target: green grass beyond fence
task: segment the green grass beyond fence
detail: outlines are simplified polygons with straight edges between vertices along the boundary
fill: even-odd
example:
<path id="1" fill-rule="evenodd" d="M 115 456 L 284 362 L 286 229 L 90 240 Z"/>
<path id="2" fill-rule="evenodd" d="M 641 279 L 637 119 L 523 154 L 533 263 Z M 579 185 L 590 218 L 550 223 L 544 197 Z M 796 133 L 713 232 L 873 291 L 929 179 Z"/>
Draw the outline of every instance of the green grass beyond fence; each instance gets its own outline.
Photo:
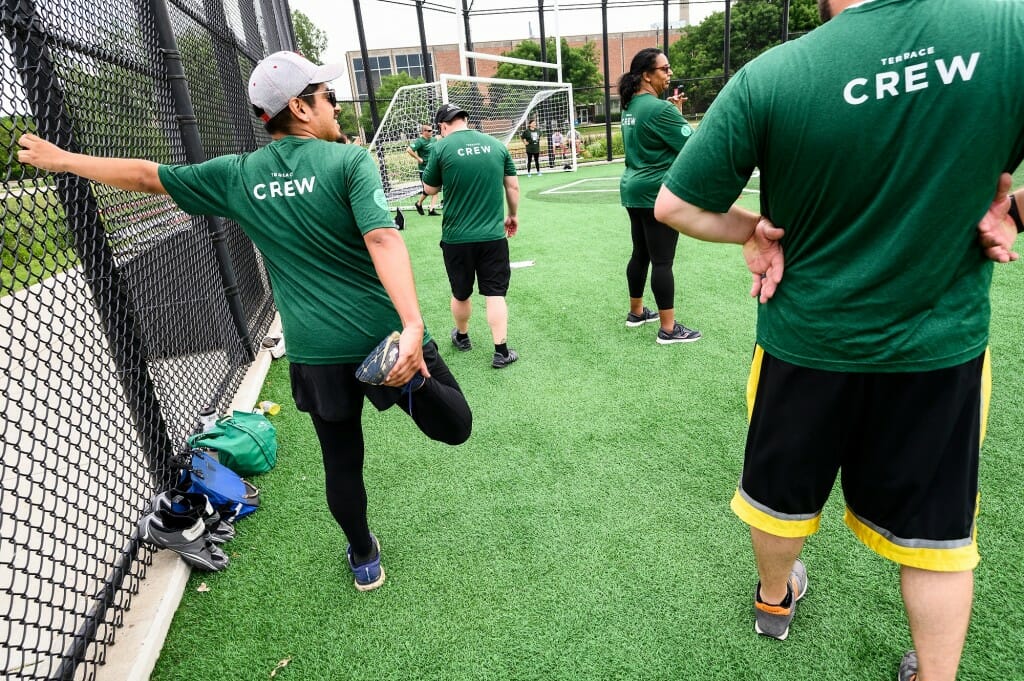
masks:
<path id="1" fill-rule="evenodd" d="M 456 449 L 428 441 L 399 410 L 364 412 L 370 523 L 382 543 L 387 582 L 372 594 L 355 591 L 343 555 L 346 543 L 326 508 L 318 445 L 308 417 L 296 411 L 289 394 L 286 360 L 274 362 L 262 397 L 279 402 L 280 459 L 275 470 L 254 480 L 264 493 L 262 510 L 239 524 L 237 538 L 226 545 L 232 564 L 222 574 L 193 573 L 152 679 L 182 681 L 258 680 L 272 677 L 286 680 L 395 679 L 682 679 L 812 681 L 895 678 L 897 663 L 910 644 L 894 566 L 860 545 L 842 523 L 842 499 L 835 493 L 804 553 L 811 584 L 786 642 L 763 639 L 753 633 L 752 596 L 756 578 L 747 529 L 727 508 L 740 472 L 745 430 L 744 390 L 754 338 L 755 304 L 746 296 L 750 281 L 737 247 L 681 239 L 675 266 L 677 318 L 705 334 L 696 344 L 658 346 L 655 325 L 626 329 L 625 265 L 630 246 L 628 219 L 618 202 L 616 178 L 623 166 L 616 164 L 522 179 L 521 233 L 511 241 L 512 260 L 535 262 L 514 272 L 509 298 L 511 343 L 522 360 L 506 370 L 493 371 L 482 299 L 474 298 L 473 352 L 456 353 L 449 342 L 449 294 L 438 243 L 441 219 L 408 214 L 406 238 L 412 257 L 425 320 L 474 409 L 474 435 Z M 982 497 L 975 610 L 960 679 L 1018 679 L 1024 616 L 1024 507 L 1021 500 L 1020 450 L 1024 421 L 1024 358 L 1019 309 L 1024 291 L 1019 263 L 995 271 L 992 342 L 995 392 L 981 467 Z M 741 199 L 756 210 L 756 193 Z"/>

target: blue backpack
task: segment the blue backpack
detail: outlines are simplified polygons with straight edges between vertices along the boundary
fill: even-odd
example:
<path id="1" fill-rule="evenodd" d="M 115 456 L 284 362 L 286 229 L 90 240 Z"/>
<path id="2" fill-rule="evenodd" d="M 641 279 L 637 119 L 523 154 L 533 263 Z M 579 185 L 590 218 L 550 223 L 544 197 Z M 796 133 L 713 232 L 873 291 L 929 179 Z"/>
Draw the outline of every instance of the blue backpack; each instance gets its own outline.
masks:
<path id="1" fill-rule="evenodd" d="M 198 449 L 193 449 L 188 453 L 189 463 L 182 466 L 177 488 L 186 492 L 203 494 L 209 499 L 210 503 L 223 519 L 232 523 L 256 511 L 260 505 L 259 489 L 219 462 L 206 452 Z"/>

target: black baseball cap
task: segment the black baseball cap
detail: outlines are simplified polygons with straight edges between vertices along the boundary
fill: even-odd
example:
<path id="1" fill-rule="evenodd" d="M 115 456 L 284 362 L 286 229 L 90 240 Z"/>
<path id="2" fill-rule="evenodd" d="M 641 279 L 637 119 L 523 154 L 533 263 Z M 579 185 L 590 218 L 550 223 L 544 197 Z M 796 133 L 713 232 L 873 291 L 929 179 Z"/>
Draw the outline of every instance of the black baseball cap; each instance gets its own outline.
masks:
<path id="1" fill-rule="evenodd" d="M 450 103 L 446 103 L 439 108 L 435 116 L 435 123 L 439 124 L 443 122 L 449 122 L 454 118 L 461 115 L 462 116 L 468 118 L 468 113 L 456 105 Z"/>

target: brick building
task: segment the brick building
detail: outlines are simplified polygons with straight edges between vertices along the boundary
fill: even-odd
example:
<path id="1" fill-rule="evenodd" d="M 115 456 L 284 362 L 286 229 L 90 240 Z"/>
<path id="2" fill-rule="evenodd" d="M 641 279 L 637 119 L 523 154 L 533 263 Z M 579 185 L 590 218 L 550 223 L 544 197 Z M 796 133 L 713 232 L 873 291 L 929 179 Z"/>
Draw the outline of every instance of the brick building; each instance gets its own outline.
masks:
<path id="1" fill-rule="evenodd" d="M 630 60 L 640 50 L 647 47 L 661 47 L 664 39 L 663 30 L 608 33 L 609 68 L 608 81 L 611 85 L 613 113 L 618 111 L 616 85 L 623 72 L 628 69 Z M 368 50 L 368 59 L 374 87 L 379 87 L 381 77 L 404 72 L 415 78 L 426 78 L 419 45 Z M 454 43 L 428 46 L 428 55 L 435 67 L 434 74 L 461 74 L 458 45 Z M 366 100 L 366 93 L 362 59 L 359 51 L 350 51 L 345 54 L 351 89 L 357 99 Z M 589 42 L 594 43 L 594 51 L 599 72 L 603 72 L 604 62 L 602 34 L 597 33 L 562 37 L 571 47 L 578 48 Z M 474 43 L 472 51 L 497 55 L 511 51 L 522 41 L 540 39 L 524 38 L 523 39 Z M 476 60 L 476 76 L 494 77 L 499 62 L 487 60 Z M 578 112 L 584 120 L 603 110 L 603 99 L 596 107 L 584 108 Z M 670 44 L 682 36 L 682 28 L 670 28 L 669 35 Z M 548 61 L 554 61 L 556 55 L 548 54 Z"/>

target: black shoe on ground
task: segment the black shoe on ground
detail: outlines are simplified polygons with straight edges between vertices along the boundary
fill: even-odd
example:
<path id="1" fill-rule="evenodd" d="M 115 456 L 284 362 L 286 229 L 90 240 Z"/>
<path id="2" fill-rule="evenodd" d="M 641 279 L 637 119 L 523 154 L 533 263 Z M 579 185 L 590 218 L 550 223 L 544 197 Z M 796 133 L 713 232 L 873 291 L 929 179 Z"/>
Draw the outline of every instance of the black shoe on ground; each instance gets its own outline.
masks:
<path id="1" fill-rule="evenodd" d="M 438 216 L 441 214 L 436 210 L 432 208 L 428 210 L 428 215 L 431 216 Z"/>
<path id="2" fill-rule="evenodd" d="M 191 493 L 176 488 L 172 489 L 154 496 L 151 506 L 151 512 L 161 512 L 178 516 L 196 516 L 201 517 L 210 535 L 210 540 L 217 544 L 222 544 L 235 537 L 235 528 L 231 523 L 221 519 L 220 515 L 212 506 L 207 496 L 203 494 Z"/>
<path id="3" fill-rule="evenodd" d="M 422 203 L 418 202 L 415 203 L 415 208 L 417 212 L 421 215 L 425 215 L 424 209 L 422 205 Z"/>
<path id="4" fill-rule="evenodd" d="M 644 306 L 640 315 L 629 312 L 627 316 L 626 323 L 626 327 L 637 327 L 647 323 L 658 321 L 660 320 L 659 314 L 655 311 L 653 311 Z"/>
<path id="5" fill-rule="evenodd" d="M 675 322 L 672 332 L 666 332 L 660 328 L 657 335 L 657 343 L 662 344 L 684 343 L 698 341 L 702 336 L 701 332 L 688 328 L 677 322 Z"/>
<path id="6" fill-rule="evenodd" d="M 457 328 L 453 328 L 451 335 L 451 340 L 456 349 L 464 352 L 472 349 L 472 345 L 468 335 L 464 339 L 459 339 Z"/>
<path id="7" fill-rule="evenodd" d="M 508 355 L 503 355 L 499 352 L 495 352 L 492 361 L 492 368 L 503 368 L 518 360 L 518 355 L 516 351 L 510 349 Z"/>

